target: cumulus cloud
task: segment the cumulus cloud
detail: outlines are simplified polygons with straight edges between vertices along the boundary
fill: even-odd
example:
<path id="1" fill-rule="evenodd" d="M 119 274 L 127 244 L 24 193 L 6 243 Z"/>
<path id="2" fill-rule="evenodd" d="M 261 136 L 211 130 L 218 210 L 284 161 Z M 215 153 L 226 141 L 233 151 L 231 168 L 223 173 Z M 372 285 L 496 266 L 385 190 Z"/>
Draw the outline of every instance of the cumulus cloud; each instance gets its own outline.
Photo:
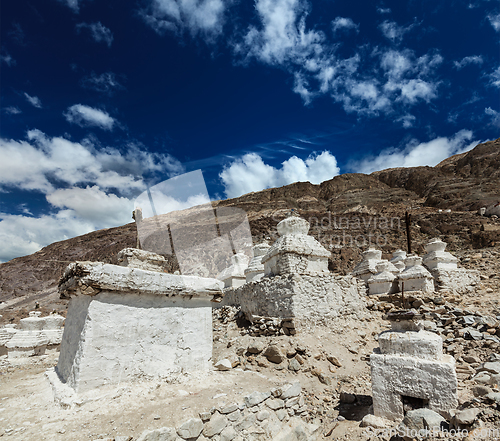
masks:
<path id="1" fill-rule="evenodd" d="M 67 121 L 78 125 L 82 127 L 98 127 L 104 130 L 112 130 L 116 122 L 116 120 L 110 116 L 107 112 L 84 105 L 80 104 L 76 104 L 68 108 L 63 114 Z"/>
<path id="2" fill-rule="evenodd" d="M 389 40 L 394 43 L 399 43 L 403 38 L 404 34 L 411 30 L 414 26 L 414 23 L 406 27 L 398 25 L 395 21 L 386 20 L 380 24 L 379 28 L 384 36 Z"/>
<path id="3" fill-rule="evenodd" d="M 311 155 L 306 160 L 293 156 L 281 164 L 281 168 L 276 168 L 265 163 L 257 153 L 249 153 L 234 161 L 223 169 L 219 176 L 225 188 L 225 195 L 230 198 L 237 197 L 247 193 L 261 190 L 272 187 L 277 187 L 301 181 L 308 181 L 314 184 L 318 184 L 335 176 L 340 172 L 336 159 L 330 152 L 325 151 L 318 155 Z"/>
<path id="4" fill-rule="evenodd" d="M 490 14 L 492 15 L 488 15 L 488 19 L 491 25 L 494 29 L 496 32 L 500 32 L 500 14 Z"/>
<path id="5" fill-rule="evenodd" d="M 343 30 L 358 30 L 359 26 L 359 25 L 355 24 L 353 20 L 350 18 L 340 17 L 336 17 L 332 22 L 332 28 L 334 32 L 337 32 Z"/>
<path id="6" fill-rule="evenodd" d="M 131 216 L 133 209 L 133 200 L 104 192 L 96 186 L 84 188 L 74 188 L 57 190 L 47 196 L 47 200 L 56 211 L 52 213 L 38 217 L 22 215 L 0 214 L 0 239 L 3 244 L 0 250 L 0 262 L 9 260 L 15 257 L 30 254 L 53 242 L 63 240 L 104 228 L 108 228 L 123 225 L 132 221 Z"/>
<path id="7" fill-rule="evenodd" d="M 83 234 L 99 229 L 121 225 L 130 222 L 134 203 L 133 198 L 146 188 L 144 176 L 164 175 L 173 176 L 183 172 L 183 166 L 172 156 L 148 152 L 136 145 L 129 145 L 120 151 L 112 147 L 98 149 L 88 138 L 79 144 L 60 137 L 48 137 L 38 130 L 31 130 L 26 141 L 0 139 L 0 185 L 0 192 L 20 191 L 20 201 L 24 191 L 38 191 L 43 193 L 50 207 L 50 213 L 35 217 L 21 204 L 22 215 L 0 214 L 0 239 L 3 245 L 0 251 L 0 261 L 5 261 L 18 256 L 32 253 L 53 242 Z"/>
<path id="8" fill-rule="evenodd" d="M 88 76 L 84 77 L 81 81 L 82 87 L 104 93 L 110 94 L 114 92 L 115 90 L 124 89 L 123 85 L 119 82 L 116 75 L 112 72 L 107 72 L 97 75 L 94 71 Z"/>
<path id="9" fill-rule="evenodd" d="M 427 142 L 419 142 L 416 140 L 409 142 L 403 149 L 391 148 L 381 151 L 377 156 L 368 157 L 350 164 L 350 169 L 356 172 L 363 173 L 368 173 L 389 168 L 425 166 L 434 166 L 450 156 L 468 151 L 475 147 L 480 141 L 473 140 L 473 135 L 472 131 L 466 130 L 461 130 L 451 137 L 439 137 Z"/>
<path id="10" fill-rule="evenodd" d="M 483 64 L 484 60 L 483 60 L 482 56 L 478 55 L 480 56 L 474 55 L 476 56 L 468 56 L 459 61 L 454 61 L 454 67 L 458 70 L 460 70 L 469 65 L 474 64 L 480 65 Z"/>
<path id="11" fill-rule="evenodd" d="M 4 113 L 12 115 L 14 115 L 22 113 L 22 111 L 18 108 L 14 106 L 10 106 L 3 109 Z"/>
<path id="12" fill-rule="evenodd" d="M 102 228 L 112 225 L 122 225 L 130 221 L 133 208 L 133 201 L 128 198 L 106 193 L 100 189 L 97 185 L 81 188 L 77 187 L 64 189 L 59 189 L 47 195 L 47 201 L 53 206 L 62 209 L 69 209 L 74 217 L 92 223 L 95 229 Z"/>
<path id="13" fill-rule="evenodd" d="M 50 138 L 38 130 L 33 130 L 28 133 L 28 141 L 0 139 L 0 155 L 3 159 L 0 163 L 0 190 L 6 191 L 10 189 L 35 190 L 48 194 L 54 192 L 57 186 L 68 186 L 94 184 L 103 189 L 116 189 L 123 193 L 144 189 L 144 183 L 141 177 L 144 173 L 160 172 L 175 174 L 182 172 L 183 168 L 179 161 L 168 155 L 153 154 L 140 149 L 136 146 L 130 146 L 124 154 L 113 148 L 97 149 L 88 139 L 81 143 L 75 142 L 59 137 Z"/>
<path id="14" fill-rule="evenodd" d="M 235 46 L 236 52 L 245 53 L 247 57 L 254 57 L 265 63 L 276 65 L 291 63 L 302 65 L 310 58 L 318 57 L 323 52 L 322 42 L 325 36 L 320 31 L 306 30 L 307 4 L 302 0 L 256 0 L 256 9 L 261 23 L 261 27 L 251 26 L 247 31 L 243 43 Z"/>
<path id="15" fill-rule="evenodd" d="M 66 4 L 69 8 L 73 10 L 73 12 L 78 13 L 80 9 L 80 3 L 83 1 L 81 0 L 59 0 L 59 2 Z"/>
<path id="16" fill-rule="evenodd" d="M 174 0 L 151 0 L 149 7 L 142 11 L 143 18 L 147 24 L 153 28 L 156 32 L 161 34 L 167 32 L 181 33 L 187 31 L 193 36 L 201 33 L 211 38 L 221 33 L 224 22 L 224 14 L 227 8 L 229 1 L 225 0 L 202 0 L 196 1 Z"/>
<path id="17" fill-rule="evenodd" d="M 38 97 L 34 96 L 30 96 L 29 94 L 25 93 L 24 94 L 24 95 L 27 101 L 33 106 L 37 108 L 42 108 L 41 100 Z"/>
<path id="18" fill-rule="evenodd" d="M 95 42 L 104 42 L 110 48 L 113 41 L 113 35 L 110 29 L 105 26 L 100 22 L 95 23 L 83 23 L 77 24 L 76 28 L 79 33 L 83 29 L 87 29 L 90 33 Z"/>

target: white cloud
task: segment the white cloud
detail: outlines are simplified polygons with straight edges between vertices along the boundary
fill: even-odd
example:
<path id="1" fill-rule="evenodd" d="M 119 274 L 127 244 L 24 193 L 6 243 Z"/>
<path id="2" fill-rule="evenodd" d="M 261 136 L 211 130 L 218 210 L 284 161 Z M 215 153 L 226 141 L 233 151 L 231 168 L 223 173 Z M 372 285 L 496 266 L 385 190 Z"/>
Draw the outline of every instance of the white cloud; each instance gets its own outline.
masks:
<path id="1" fill-rule="evenodd" d="M 86 127 L 93 126 L 98 127 L 104 130 L 112 130 L 116 120 L 110 116 L 107 112 L 84 105 L 80 104 L 76 104 L 68 108 L 63 114 L 67 121 L 78 125 L 82 127 Z"/>
<path id="2" fill-rule="evenodd" d="M 437 97 L 437 85 L 420 79 L 412 79 L 410 80 L 406 80 L 396 83 L 389 82 L 384 86 L 387 91 L 399 91 L 400 95 L 397 99 L 409 104 L 415 104 L 420 99 L 428 103 L 432 99 Z"/>
<path id="3" fill-rule="evenodd" d="M 64 189 L 58 190 L 47 196 L 48 202 L 54 207 L 59 208 L 54 213 L 37 217 L 22 215 L 0 214 L 0 239 L 3 245 L 0 249 L 0 262 L 9 260 L 15 257 L 30 254 L 51 243 L 88 233 L 95 230 L 123 225 L 132 221 L 133 200 L 111 194 L 107 194 L 96 186 L 91 187 Z"/>
<path id="4" fill-rule="evenodd" d="M 489 75 L 490 79 L 491 77 L 491 83 L 489 84 L 495 87 L 500 88 L 500 67 L 498 67 L 494 72 Z"/>
<path id="5" fill-rule="evenodd" d="M 485 114 L 491 117 L 491 123 L 492 125 L 500 127 L 500 112 L 499 112 L 495 110 L 490 107 L 486 108 L 485 109 Z"/>
<path id="6" fill-rule="evenodd" d="M 28 132 L 28 141 L 21 141 L 0 139 L 0 155 L 3 159 L 0 163 L 0 189 L 16 188 L 23 190 L 37 190 L 48 194 L 55 191 L 55 186 L 68 186 L 94 184 L 103 189 L 116 189 L 123 193 L 144 189 L 144 184 L 141 177 L 144 173 L 157 172 L 176 174 L 182 171 L 182 165 L 174 158 L 168 155 L 153 154 L 140 150 L 135 146 L 130 146 L 124 154 L 113 148 L 97 150 L 91 142 L 85 139 L 83 143 L 72 142 L 60 137 L 49 138 L 36 129 Z"/>
<path id="7" fill-rule="evenodd" d="M 257 153 L 249 153 L 234 161 L 222 171 L 219 175 L 225 188 L 226 197 L 233 198 L 251 192 L 258 191 L 268 188 L 281 186 L 301 181 L 308 181 L 314 184 L 318 184 L 339 174 L 336 158 L 327 150 L 316 156 L 310 155 L 305 161 L 295 156 L 283 162 L 281 168 L 276 168 L 265 163 Z"/>
<path id="8" fill-rule="evenodd" d="M 38 97 L 34 96 L 30 96 L 29 94 L 25 93 L 24 94 L 24 95 L 27 101 L 33 106 L 37 108 L 42 108 L 41 100 Z"/>
<path id="9" fill-rule="evenodd" d="M 414 26 L 414 23 L 406 27 L 398 25 L 395 21 L 386 20 L 380 24 L 379 28 L 384 36 L 392 42 L 395 43 L 399 43 L 402 39 L 405 33 L 411 30 Z"/>
<path id="10" fill-rule="evenodd" d="M 390 8 L 388 8 L 378 7 L 377 10 L 378 13 L 381 14 L 390 14 L 392 12 Z"/>
<path id="11" fill-rule="evenodd" d="M 96 23 L 83 23 L 77 24 L 76 28 L 79 33 L 83 29 L 88 29 L 90 32 L 93 39 L 97 42 L 102 42 L 106 43 L 110 48 L 113 41 L 113 35 L 110 29 L 105 26 L 100 22 Z"/>
<path id="12" fill-rule="evenodd" d="M 81 0 L 58 0 L 62 3 L 66 4 L 69 8 L 73 10 L 73 12 L 78 13 L 80 8 L 80 3 L 83 1 Z"/>
<path id="13" fill-rule="evenodd" d="M 54 215 L 45 215 L 38 218 L 28 216 L 0 214 L 0 239 L 3 245 L 0 249 L 0 263 L 16 257 L 30 254 L 53 242 L 63 240 L 93 231 L 92 224 L 73 218 L 66 213 L 62 213 Z"/>
<path id="14" fill-rule="evenodd" d="M 414 68 L 414 61 L 411 59 L 413 55 L 411 51 L 398 51 L 390 49 L 383 53 L 381 59 L 380 65 L 385 72 L 388 77 L 392 79 L 398 79 L 402 77 Z"/>
<path id="15" fill-rule="evenodd" d="M 216 36 L 222 32 L 224 21 L 224 14 L 229 2 L 226 0 L 151 0 L 149 8 L 141 13 L 146 23 L 150 26 L 159 34 L 169 31 L 176 33 L 181 33 L 187 30 L 190 34 L 194 36 L 201 32 L 208 37 Z"/>
<path id="16" fill-rule="evenodd" d="M 132 198 L 147 187 L 142 176 L 157 173 L 171 175 L 181 173 L 184 167 L 172 156 L 146 152 L 135 145 L 128 145 L 124 153 L 109 147 L 98 150 L 87 138 L 79 144 L 60 137 L 49 138 L 36 129 L 28 132 L 28 141 L 21 141 L 0 139 L 0 191 L 7 192 L 14 190 L 40 191 L 45 194 L 52 213 L 38 217 L 23 215 L 0 214 L 0 239 L 3 244 L 0 250 L 0 261 L 32 253 L 53 242 L 83 234 L 99 229 L 121 225 L 130 222 L 134 203 Z M 31 214 L 22 203 L 18 208 L 25 214 Z"/>
<path id="17" fill-rule="evenodd" d="M 14 106 L 10 106 L 3 109 L 4 113 L 12 115 L 19 114 L 23 112 L 18 108 Z"/>
<path id="18" fill-rule="evenodd" d="M 406 114 L 396 119 L 396 121 L 401 123 L 404 128 L 409 128 L 413 127 L 415 122 L 416 122 L 416 117 L 410 114 Z"/>
<path id="19" fill-rule="evenodd" d="M 482 56 L 478 55 L 480 56 L 474 55 L 476 56 L 469 56 L 465 57 L 459 61 L 454 61 L 454 67 L 458 70 L 460 70 L 467 66 L 472 64 L 476 64 L 480 65 L 483 64 L 484 60 L 483 60 Z"/>
<path id="20" fill-rule="evenodd" d="M 307 14 L 307 4 L 302 0 L 256 0 L 256 8 L 261 24 L 260 28 L 251 25 L 244 38 L 244 43 L 235 47 L 237 52 L 244 53 L 249 57 L 254 57 L 267 64 L 276 65 L 291 63 L 303 65 L 310 59 L 321 55 L 323 49 L 321 44 L 325 36 L 319 31 L 306 30 L 305 22 Z"/>
<path id="21" fill-rule="evenodd" d="M 355 24 L 353 20 L 350 18 L 340 17 L 336 17 L 332 22 L 332 28 L 334 32 L 337 32 L 343 30 L 349 30 L 351 29 L 358 30 L 359 26 L 359 25 Z"/>
<path id="22" fill-rule="evenodd" d="M 108 194 L 103 191 L 96 185 L 90 187 L 82 188 L 77 187 L 64 189 L 59 189 L 47 195 L 47 201 L 53 206 L 62 209 L 70 209 L 73 217 L 92 223 L 94 229 L 120 225 L 130 222 L 133 209 L 133 201 L 125 197 L 121 197 L 114 194 Z"/>
<path id="23" fill-rule="evenodd" d="M 98 75 L 93 72 L 88 76 L 81 80 L 81 85 L 86 88 L 109 94 L 118 89 L 125 89 L 122 85 L 118 80 L 115 74 L 111 72 L 102 73 L 101 75 Z"/>
<path id="24" fill-rule="evenodd" d="M 469 151 L 477 145 L 480 141 L 472 141 L 473 137 L 472 131 L 466 130 L 461 130 L 451 137 L 439 137 L 427 142 L 420 143 L 415 140 L 408 143 L 404 149 L 391 148 L 384 150 L 374 157 L 368 157 L 359 161 L 351 162 L 350 167 L 353 171 L 361 173 L 368 173 L 389 168 L 425 166 L 434 166 L 443 160 L 453 155 Z"/>
<path id="25" fill-rule="evenodd" d="M 500 32 L 500 14 L 495 15 L 493 14 L 489 15 L 488 16 L 488 21 L 489 19 L 491 25 L 494 29 L 496 32 Z"/>
<path id="26" fill-rule="evenodd" d="M 4 53 L 2 54 L 0 54 L 0 62 L 3 62 L 7 64 L 7 66 L 11 67 L 16 65 L 16 63 L 14 59 L 12 58 L 10 54 L 4 51 Z"/>

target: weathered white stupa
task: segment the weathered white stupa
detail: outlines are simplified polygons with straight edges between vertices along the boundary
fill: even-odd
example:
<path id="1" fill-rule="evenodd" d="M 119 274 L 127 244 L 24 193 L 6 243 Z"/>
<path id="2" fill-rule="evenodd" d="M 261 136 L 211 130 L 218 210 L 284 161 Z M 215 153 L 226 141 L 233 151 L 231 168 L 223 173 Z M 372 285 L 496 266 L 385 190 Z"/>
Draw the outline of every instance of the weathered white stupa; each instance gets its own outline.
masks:
<path id="1" fill-rule="evenodd" d="M 390 262 L 386 261 L 382 261 L 376 265 L 377 273 L 371 277 L 368 281 L 368 292 L 370 295 L 387 294 L 392 294 L 398 292 L 398 286 L 397 277 L 394 273 L 395 267 Z"/>
<path id="2" fill-rule="evenodd" d="M 242 286 L 246 281 L 245 270 L 248 266 L 249 260 L 249 256 L 241 252 L 231 256 L 231 266 L 223 270 L 216 278 L 224 282 L 224 288 Z"/>
<path id="3" fill-rule="evenodd" d="M 397 268 L 398 272 L 404 271 L 405 267 L 405 261 L 407 254 L 404 250 L 398 250 L 392 253 L 393 258 L 389 261 Z"/>
<path id="4" fill-rule="evenodd" d="M 427 253 L 423 259 L 423 263 L 429 270 L 434 278 L 435 288 L 452 291 L 459 294 L 473 290 L 479 281 L 479 273 L 474 270 L 469 270 L 462 268 L 458 268 L 458 259 L 450 253 L 445 251 L 447 244 L 438 238 L 433 238 L 425 247 Z"/>
<path id="5" fill-rule="evenodd" d="M 361 284 L 352 276 L 341 276 L 330 273 L 328 269 L 328 258 L 330 254 L 314 237 L 307 235 L 310 223 L 296 215 L 291 214 L 277 225 L 280 236 L 263 257 L 265 276 L 256 282 L 247 284 L 232 290 L 225 290 L 223 304 L 228 305 L 238 305 L 250 321 L 259 318 L 278 318 L 285 321 L 293 319 L 295 323 L 311 324 L 316 323 L 332 323 L 333 319 L 353 314 L 362 317 L 365 313 L 365 307 L 360 295 Z"/>
<path id="6" fill-rule="evenodd" d="M 441 337 L 434 333 L 423 330 L 423 323 L 415 311 L 397 311 L 390 316 L 392 330 L 380 333 L 378 341 L 380 346 L 370 357 L 372 384 L 373 408 L 375 416 L 381 417 L 395 421 L 403 419 L 404 415 L 403 403 L 408 399 L 414 403 L 419 402 L 419 407 L 425 407 L 437 412 L 447 412 L 456 408 L 458 404 L 457 393 L 457 379 L 455 369 L 455 359 L 449 355 L 443 355 L 443 345 Z"/>
<path id="7" fill-rule="evenodd" d="M 262 244 L 255 245 L 252 249 L 253 256 L 248 266 L 244 271 L 246 279 L 246 283 L 260 280 L 264 275 L 264 265 L 262 262 L 263 257 L 268 251 L 271 246 L 266 243 L 260 243 Z"/>
<path id="8" fill-rule="evenodd" d="M 42 331 L 45 323 L 44 319 L 40 317 L 41 313 L 39 312 L 30 312 L 30 316 L 26 318 L 21 319 L 19 325 L 19 330 L 5 343 L 8 353 L 8 358 L 15 358 L 39 355 L 43 355 L 49 342 L 47 338 Z"/>
<path id="9" fill-rule="evenodd" d="M 430 293 L 434 292 L 434 279 L 430 272 L 422 266 L 422 258 L 415 255 L 409 255 L 405 260 L 406 269 L 398 275 L 399 285 L 399 290 L 402 291 L 404 282 L 404 291 L 420 291 L 424 293 Z"/>
<path id="10" fill-rule="evenodd" d="M 386 261 L 382 259 L 382 251 L 370 248 L 366 251 L 362 253 L 363 259 L 353 270 L 352 274 L 366 282 L 374 275 L 377 274 L 376 264 Z"/>
<path id="11" fill-rule="evenodd" d="M 327 250 L 313 237 L 308 235 L 310 224 L 306 221 L 293 213 L 276 225 L 280 236 L 277 241 L 273 244 L 262 259 L 264 266 L 266 276 L 295 273 L 300 274 L 315 274 L 328 272 L 328 259 L 331 253 Z"/>

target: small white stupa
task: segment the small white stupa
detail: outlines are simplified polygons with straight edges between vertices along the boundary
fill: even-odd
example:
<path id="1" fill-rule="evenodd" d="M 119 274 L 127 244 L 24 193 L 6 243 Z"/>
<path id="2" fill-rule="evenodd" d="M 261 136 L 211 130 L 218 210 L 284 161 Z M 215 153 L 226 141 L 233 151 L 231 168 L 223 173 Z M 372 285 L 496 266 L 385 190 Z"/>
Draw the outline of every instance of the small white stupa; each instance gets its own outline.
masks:
<path id="1" fill-rule="evenodd" d="M 248 266 L 249 258 L 245 253 L 239 252 L 231 257 L 231 266 L 223 270 L 216 278 L 224 282 L 224 288 L 233 287 L 238 287 L 243 285 L 246 281 L 245 270 Z"/>
<path id="2" fill-rule="evenodd" d="M 403 271 L 405 268 L 405 264 L 404 262 L 406 258 L 407 254 L 404 250 L 398 250 L 392 253 L 393 258 L 389 261 L 397 268 L 399 272 Z"/>
<path id="3" fill-rule="evenodd" d="M 264 266 L 265 275 L 296 274 L 309 274 L 328 273 L 328 259 L 331 253 L 326 249 L 313 237 L 308 235 L 310 225 L 306 220 L 301 218 L 292 211 L 291 214 L 277 225 L 277 229 L 280 236 L 276 242 L 270 247 L 268 251 L 262 259 Z"/>
<path id="4" fill-rule="evenodd" d="M 386 261 L 382 261 L 376 265 L 377 274 L 373 275 L 368 281 L 368 287 L 370 295 L 384 294 L 392 294 L 398 292 L 398 288 L 397 277 L 392 270 L 394 267 L 391 263 Z"/>
<path id="5" fill-rule="evenodd" d="M 453 270 L 457 269 L 457 265 L 458 259 L 450 253 L 445 251 L 447 244 L 438 238 L 433 238 L 425 247 L 427 254 L 423 258 L 423 264 L 430 270 L 436 269 Z"/>
<path id="6" fill-rule="evenodd" d="M 406 269 L 398 275 L 399 285 L 399 289 L 402 290 L 403 288 L 402 284 L 404 283 L 404 291 L 420 291 L 426 293 L 430 293 L 434 292 L 434 280 L 432 274 L 427 269 L 422 266 L 422 258 L 415 255 L 409 255 L 405 260 Z"/>
<path id="7" fill-rule="evenodd" d="M 361 279 L 366 282 L 374 275 L 377 274 L 376 264 L 383 262 L 388 262 L 382 259 L 382 251 L 371 248 L 361 254 L 363 254 L 363 259 L 353 270 L 353 275 Z"/>
<path id="8" fill-rule="evenodd" d="M 45 319 L 40 317 L 41 313 L 32 311 L 29 317 L 20 320 L 19 329 L 7 342 L 5 346 L 6 346 L 8 353 L 8 358 L 17 358 L 44 354 L 47 347 L 48 341 L 42 330 L 45 324 Z"/>
<path id="9" fill-rule="evenodd" d="M 269 249 L 270 245 L 266 243 L 260 243 L 262 244 L 255 245 L 252 249 L 253 256 L 248 266 L 244 271 L 246 279 L 246 283 L 260 280 L 264 275 L 264 264 L 262 263 L 262 259 Z"/>

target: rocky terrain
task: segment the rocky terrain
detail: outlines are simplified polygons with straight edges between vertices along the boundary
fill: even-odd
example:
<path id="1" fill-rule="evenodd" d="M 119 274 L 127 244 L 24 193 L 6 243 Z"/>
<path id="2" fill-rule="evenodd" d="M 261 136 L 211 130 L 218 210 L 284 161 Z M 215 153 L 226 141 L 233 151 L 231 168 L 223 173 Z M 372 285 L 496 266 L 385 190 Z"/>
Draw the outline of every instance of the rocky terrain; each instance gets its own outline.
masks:
<path id="1" fill-rule="evenodd" d="M 304 182 L 266 190 L 214 203 L 215 207 L 235 207 L 246 210 L 255 244 L 265 240 L 272 242 L 277 238 L 275 226 L 292 208 L 311 223 L 311 234 L 333 253 L 330 262 L 330 270 L 343 274 L 351 271 L 360 258 L 361 252 L 371 245 L 383 250 L 384 258 L 398 248 L 406 250 L 405 225 L 405 212 L 409 211 L 412 217 L 411 230 L 414 251 L 423 252 L 423 246 L 431 237 L 439 237 L 449 244 L 448 250 L 454 251 L 493 247 L 500 242 L 500 220 L 478 216 L 476 212 L 478 208 L 492 205 L 500 200 L 500 139 L 479 145 L 468 153 L 451 157 L 434 167 L 422 167 L 390 169 L 368 175 L 356 174 L 341 175 L 317 185 Z M 136 246 L 136 226 L 132 223 L 119 227 L 102 230 L 52 244 L 31 255 L 14 259 L 0 265 L 0 307 L 2 316 L 0 324 L 24 317 L 37 301 L 44 312 L 55 310 L 63 313 L 66 305 L 58 296 L 56 287 L 63 270 L 71 261 L 84 260 L 116 263 L 116 255 L 121 249 Z M 175 257 L 169 256 L 166 271 L 172 272 L 178 268 Z"/>
<path id="2" fill-rule="evenodd" d="M 500 139 L 477 146 L 473 151 L 452 157 L 437 166 L 387 170 L 368 175 L 346 174 L 318 185 L 299 183 L 215 203 L 216 207 L 237 207 L 246 210 L 255 243 L 276 240 L 276 224 L 293 208 L 312 225 L 310 233 L 332 252 L 329 270 L 347 275 L 360 260 L 361 253 L 371 245 L 382 250 L 385 259 L 397 248 L 406 249 L 405 211 L 411 213 L 412 250 L 421 254 L 430 238 L 440 237 L 459 260 L 459 267 L 480 271 L 480 282 L 473 291 L 459 295 L 441 289 L 430 295 L 412 295 L 402 298 L 400 294 L 366 297 L 366 318 L 342 318 L 329 327 L 317 326 L 288 335 L 265 335 L 266 323 L 248 323 L 236 306 L 213 309 L 214 371 L 201 376 L 185 375 L 166 381 L 147 381 L 104 388 L 83 398 L 72 409 L 64 409 L 54 403 L 50 386 L 44 377 L 45 370 L 57 363 L 58 352 L 54 350 L 40 357 L 12 360 L 0 356 L 0 436 L 17 440 L 179 440 L 200 434 L 197 440 L 256 440 L 268 431 L 277 440 L 398 440 L 396 426 L 362 427 L 363 416 L 373 412 L 369 356 L 377 346 L 378 335 L 389 327 L 384 314 L 404 306 L 415 308 L 424 316 L 425 329 L 442 336 L 444 351 L 455 358 L 459 387 L 459 408 L 441 421 L 448 428 L 467 429 L 468 439 L 497 439 L 494 431 L 500 423 L 500 219 L 478 215 L 477 209 L 497 203 L 500 197 Z M 120 249 L 136 246 L 136 224 L 121 227 L 103 230 L 49 245 L 37 253 L 0 264 L 0 325 L 17 322 L 35 308 L 45 314 L 55 310 L 65 316 L 67 301 L 59 298 L 57 283 L 67 264 L 78 259 L 115 263 Z M 171 273 L 178 268 L 174 257 L 168 255 L 165 270 Z M 404 422 L 408 428 L 423 422 L 409 417 Z M 410 416 L 413 403 L 407 402 L 404 407 Z M 483 429 L 488 429 L 491 436 L 481 438 Z"/>

